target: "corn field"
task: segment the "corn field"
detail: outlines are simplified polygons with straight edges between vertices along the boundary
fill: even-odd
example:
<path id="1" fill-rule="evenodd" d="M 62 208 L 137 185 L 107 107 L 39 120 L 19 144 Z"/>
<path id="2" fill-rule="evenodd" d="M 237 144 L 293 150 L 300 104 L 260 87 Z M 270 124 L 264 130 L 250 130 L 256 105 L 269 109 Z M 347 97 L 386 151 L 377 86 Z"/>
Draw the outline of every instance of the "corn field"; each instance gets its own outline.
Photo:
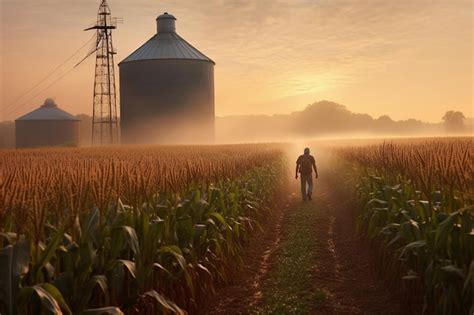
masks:
<path id="1" fill-rule="evenodd" d="M 276 145 L 237 145 L 233 146 L 180 146 L 21 150 L 0 152 L 0 314 L 36 314 L 42 312 L 76 314 L 145 314 L 198 312 L 200 301 L 210 298 L 216 286 L 228 281 L 232 270 L 239 264 L 241 250 L 265 213 L 265 207 L 284 180 L 283 154 Z"/>
<path id="2" fill-rule="evenodd" d="M 362 206 L 358 224 L 359 231 L 369 239 L 380 245 L 382 270 L 389 275 L 396 275 L 401 269 L 405 274 L 401 274 L 401 282 L 406 290 L 404 294 L 409 295 L 418 288 L 424 296 L 424 307 L 423 312 L 441 314 L 474 314 L 474 148 L 472 138 L 450 139 L 392 143 L 338 149 L 337 154 L 340 160 L 340 167 L 346 171 L 345 176 L 354 179 Z"/>

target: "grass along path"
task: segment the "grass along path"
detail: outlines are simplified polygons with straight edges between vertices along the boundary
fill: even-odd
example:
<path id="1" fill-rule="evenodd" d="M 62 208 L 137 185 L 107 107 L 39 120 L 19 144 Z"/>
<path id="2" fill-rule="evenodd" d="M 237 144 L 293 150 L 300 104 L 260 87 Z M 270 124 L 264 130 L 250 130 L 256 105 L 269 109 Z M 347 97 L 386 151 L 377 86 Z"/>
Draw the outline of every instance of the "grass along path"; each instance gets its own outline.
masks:
<path id="1" fill-rule="evenodd" d="M 286 212 L 282 234 L 282 240 L 272 259 L 272 265 L 263 282 L 261 299 L 250 312 L 256 314 L 306 314 L 310 313 L 315 302 L 325 300 L 325 295 L 315 287 L 312 274 L 314 268 L 316 240 L 314 236 L 314 227 L 317 216 L 315 202 L 307 202 L 303 203 L 299 201 L 299 197 L 294 192 L 291 196 L 290 208 Z"/>

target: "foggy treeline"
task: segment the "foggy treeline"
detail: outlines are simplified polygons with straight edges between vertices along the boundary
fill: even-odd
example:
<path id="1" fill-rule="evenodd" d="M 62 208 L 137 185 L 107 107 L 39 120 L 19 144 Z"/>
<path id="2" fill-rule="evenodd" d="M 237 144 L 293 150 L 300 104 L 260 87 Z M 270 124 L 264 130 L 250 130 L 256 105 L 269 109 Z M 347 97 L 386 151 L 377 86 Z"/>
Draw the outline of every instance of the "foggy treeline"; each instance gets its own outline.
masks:
<path id="1" fill-rule="evenodd" d="M 375 118 L 367 114 L 353 113 L 343 105 L 328 101 L 320 101 L 309 105 L 303 110 L 284 115 L 229 116 L 216 118 L 216 129 L 217 141 L 222 142 L 255 141 L 267 141 L 299 139 L 303 138 L 354 137 L 410 136 L 424 136 L 446 134 L 472 134 L 473 130 L 472 118 L 468 119 L 460 112 L 448 111 L 445 116 L 440 117 L 440 123 L 429 123 L 414 119 L 395 121 L 386 115 Z"/>
<path id="2" fill-rule="evenodd" d="M 414 119 L 395 121 L 386 115 L 375 118 L 367 114 L 353 113 L 343 105 L 328 101 L 319 101 L 307 106 L 304 110 L 284 115 L 249 115 L 216 117 L 216 142 L 221 143 L 238 142 L 281 141 L 306 138 L 351 137 L 415 136 L 424 136 L 448 134 L 473 134 L 474 118 L 466 118 L 462 112 L 449 111 L 440 119 L 440 123 L 429 123 Z M 15 146 L 14 122 L 0 122 L 0 148 L 10 148 Z M 91 116 L 81 114 L 76 116 L 81 119 L 80 128 L 80 145 L 89 145 L 91 140 Z"/>

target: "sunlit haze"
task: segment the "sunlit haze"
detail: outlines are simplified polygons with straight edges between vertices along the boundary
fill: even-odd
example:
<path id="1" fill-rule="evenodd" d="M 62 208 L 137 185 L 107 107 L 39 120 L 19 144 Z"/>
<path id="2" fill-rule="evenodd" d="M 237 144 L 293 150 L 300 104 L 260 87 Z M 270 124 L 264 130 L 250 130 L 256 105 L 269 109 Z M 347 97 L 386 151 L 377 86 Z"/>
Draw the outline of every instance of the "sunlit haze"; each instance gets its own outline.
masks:
<path id="1" fill-rule="evenodd" d="M 167 10 L 177 17 L 177 33 L 215 61 L 216 115 L 288 113 L 304 109 L 307 104 L 324 99 L 346 105 L 352 112 L 367 113 L 375 117 L 386 114 L 395 119 L 417 118 L 425 121 L 438 122 L 447 110 L 460 110 L 468 117 L 473 116 L 473 8 L 471 0 L 404 0 L 400 1 L 386 0 L 361 1 L 349 0 L 225 1 L 219 0 L 193 1 L 109 0 L 112 14 L 125 20 L 114 32 L 115 60 L 116 65 L 156 33 L 156 17 Z M 92 110 L 92 91 L 94 75 L 94 57 L 91 57 L 46 91 L 36 94 L 61 76 L 86 55 L 89 44 L 32 93 L 11 105 L 17 99 L 89 40 L 93 33 L 82 30 L 95 22 L 99 0 L 66 1 L 61 0 L 1 0 L 0 58 L 1 66 L 1 120 L 11 120 L 39 106 L 46 97 L 53 97 L 62 108 L 74 114 L 85 113 L 90 115 Z"/>

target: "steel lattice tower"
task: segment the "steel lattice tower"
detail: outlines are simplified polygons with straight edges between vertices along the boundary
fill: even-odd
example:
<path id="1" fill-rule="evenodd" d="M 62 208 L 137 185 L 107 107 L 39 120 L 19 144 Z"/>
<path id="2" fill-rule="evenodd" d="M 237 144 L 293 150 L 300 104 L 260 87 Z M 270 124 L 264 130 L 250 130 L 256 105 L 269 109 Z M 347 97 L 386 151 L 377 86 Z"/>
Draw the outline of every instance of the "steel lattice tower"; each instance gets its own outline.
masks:
<path id="1" fill-rule="evenodd" d="M 101 0 L 98 13 L 96 25 L 85 30 L 96 30 L 96 54 L 95 73 L 93 103 L 92 134 L 92 144 L 111 144 L 119 142 L 119 130 L 117 112 L 114 61 L 113 57 L 115 53 L 112 42 L 112 30 L 116 28 L 116 21 L 111 15 L 109 7 L 106 0 Z"/>

